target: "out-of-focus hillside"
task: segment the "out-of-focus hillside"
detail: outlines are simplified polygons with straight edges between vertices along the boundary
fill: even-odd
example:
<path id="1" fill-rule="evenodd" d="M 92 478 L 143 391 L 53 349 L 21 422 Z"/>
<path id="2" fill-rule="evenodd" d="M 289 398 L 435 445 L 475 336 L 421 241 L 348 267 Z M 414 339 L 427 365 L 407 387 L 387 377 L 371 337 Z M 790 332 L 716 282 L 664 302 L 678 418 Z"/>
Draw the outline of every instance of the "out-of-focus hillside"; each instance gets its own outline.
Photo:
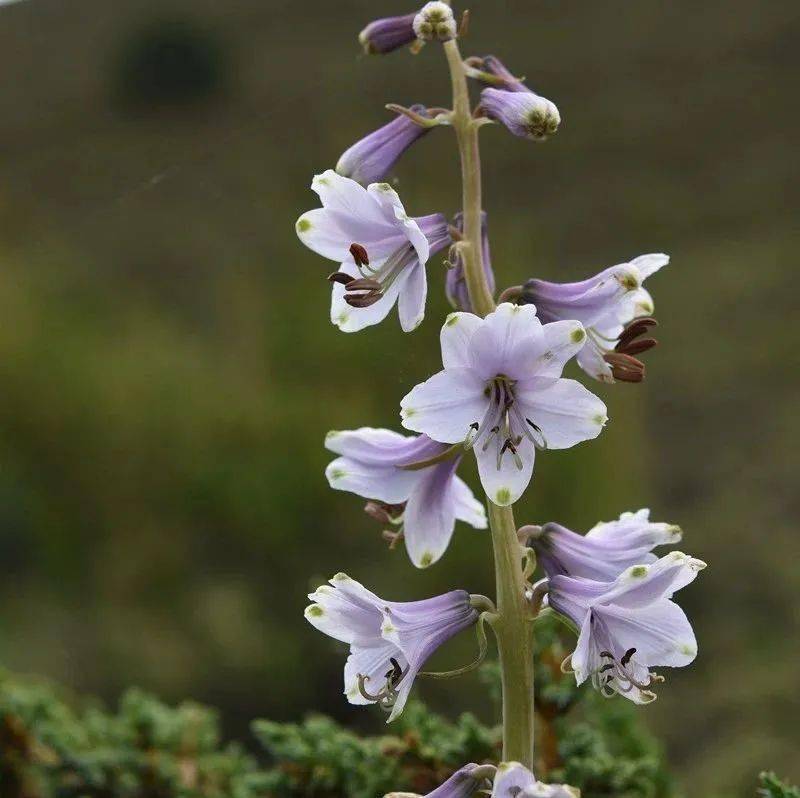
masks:
<path id="1" fill-rule="evenodd" d="M 385 101 L 446 103 L 448 83 L 440 53 L 360 58 L 355 34 L 372 17 L 411 9 L 388 3 L 248 0 L 177 2 L 28 0 L 0 8 L 0 256 L 0 662 L 18 671 L 39 672 L 112 698 L 132 682 L 176 699 L 187 695 L 220 705 L 232 732 L 253 717 L 297 718 L 312 707 L 376 730 L 381 718 L 346 708 L 339 699 L 341 659 L 301 619 L 305 593 L 313 582 L 341 569 L 402 599 L 457 586 L 490 591 L 487 536 L 462 528 L 443 562 L 429 572 L 412 571 L 402 551 L 388 553 L 355 498 L 327 490 L 322 436 L 330 427 L 398 426 L 397 405 L 405 391 L 437 367 L 443 279 L 432 262 L 427 321 L 414 335 L 401 336 L 396 321 L 347 337 L 328 324 L 327 265 L 297 244 L 293 220 L 316 201 L 307 184 L 351 142 L 386 119 Z M 539 457 L 533 489 L 516 514 L 520 522 L 557 519 L 577 529 L 649 503 L 656 518 L 682 524 L 686 549 L 711 564 L 682 601 L 695 621 L 702 649 L 695 667 L 671 674 L 657 705 L 643 710 L 664 739 L 689 795 L 749 795 L 759 769 L 772 768 L 797 781 L 798 534 L 797 305 L 795 280 L 800 13 L 792 2 L 570 2 L 475 0 L 467 53 L 494 52 L 560 107 L 564 123 L 554 140 L 538 147 L 491 128 L 482 133 L 493 259 L 501 287 L 533 275 L 570 280 L 647 251 L 668 251 L 673 264 L 653 279 L 661 345 L 650 357 L 647 384 L 599 389 L 613 419 L 598 443 Z M 410 212 L 458 211 L 457 164 L 449 130 L 428 135 L 398 168 L 399 188 Z M 489 709 L 468 680 L 424 689 L 433 706 Z"/>

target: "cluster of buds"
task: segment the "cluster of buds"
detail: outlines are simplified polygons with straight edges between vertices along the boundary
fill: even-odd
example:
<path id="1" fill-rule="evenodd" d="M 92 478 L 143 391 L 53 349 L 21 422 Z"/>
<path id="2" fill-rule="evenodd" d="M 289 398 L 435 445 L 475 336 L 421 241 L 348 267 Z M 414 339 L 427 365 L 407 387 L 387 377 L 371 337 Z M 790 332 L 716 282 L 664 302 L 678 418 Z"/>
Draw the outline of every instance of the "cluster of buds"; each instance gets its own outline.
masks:
<path id="1" fill-rule="evenodd" d="M 433 41 L 449 41 L 457 36 L 457 27 L 453 12 L 449 4 L 440 0 L 432 0 L 417 12 L 404 15 L 378 19 L 369 23 L 359 34 L 359 41 L 365 53 L 371 55 L 386 54 L 403 47 Z"/>

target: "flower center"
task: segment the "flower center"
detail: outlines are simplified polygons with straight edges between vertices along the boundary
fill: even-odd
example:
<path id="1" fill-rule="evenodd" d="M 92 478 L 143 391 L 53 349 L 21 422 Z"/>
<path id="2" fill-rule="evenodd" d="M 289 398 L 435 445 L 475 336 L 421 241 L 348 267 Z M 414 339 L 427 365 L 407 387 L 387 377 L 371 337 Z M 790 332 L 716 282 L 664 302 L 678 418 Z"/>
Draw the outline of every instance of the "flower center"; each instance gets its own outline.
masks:
<path id="1" fill-rule="evenodd" d="M 403 669 L 397 659 L 392 657 L 389 661 L 392 667 L 386 672 L 385 677 L 386 681 L 383 687 L 376 693 L 370 693 L 366 688 L 366 683 L 370 678 L 362 674 L 357 675 L 358 690 L 366 700 L 377 703 L 385 712 L 391 712 L 396 702 L 399 692 L 397 688 L 410 669 L 410 665 Z"/>
<path id="2" fill-rule="evenodd" d="M 517 468 L 522 471 L 524 464 L 517 450 L 525 437 L 538 448 L 548 448 L 541 429 L 529 418 L 524 416 L 514 395 L 514 382 L 503 375 L 499 375 L 486 384 L 485 394 L 489 400 L 488 406 L 482 419 L 472 424 L 465 440 L 465 448 L 480 445 L 483 452 L 494 446 L 496 454 L 496 468 L 501 469 L 504 456 L 512 457 Z"/>
<path id="3" fill-rule="evenodd" d="M 410 243 L 404 244 L 388 257 L 380 267 L 372 269 L 369 264 L 369 257 L 366 248 L 361 244 L 353 243 L 350 248 L 350 252 L 361 276 L 360 278 L 355 278 L 343 272 L 335 272 L 328 277 L 329 281 L 344 285 L 346 289 L 344 299 L 351 307 L 364 308 L 373 305 L 383 297 L 405 268 L 416 259 L 416 251 Z"/>

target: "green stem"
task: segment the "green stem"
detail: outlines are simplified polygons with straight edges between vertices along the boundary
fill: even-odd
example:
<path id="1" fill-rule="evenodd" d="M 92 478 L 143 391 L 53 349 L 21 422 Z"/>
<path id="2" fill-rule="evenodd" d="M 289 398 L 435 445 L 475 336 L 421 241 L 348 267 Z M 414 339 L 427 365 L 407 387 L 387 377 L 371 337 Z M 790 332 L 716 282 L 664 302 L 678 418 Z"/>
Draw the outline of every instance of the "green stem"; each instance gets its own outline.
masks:
<path id="1" fill-rule="evenodd" d="M 495 562 L 497 601 L 497 614 L 491 623 L 497 639 L 502 678 L 503 700 L 503 759 L 517 761 L 532 769 L 534 724 L 533 691 L 533 628 L 524 595 L 523 562 L 512 509 L 488 503 Z M 487 283 L 482 261 L 481 230 L 481 174 L 477 124 L 472 115 L 465 71 L 457 40 L 444 43 L 453 89 L 453 112 L 451 120 L 457 136 L 461 161 L 463 194 L 464 246 L 462 252 L 465 278 L 473 311 L 483 317 L 495 309 L 495 303 Z"/>

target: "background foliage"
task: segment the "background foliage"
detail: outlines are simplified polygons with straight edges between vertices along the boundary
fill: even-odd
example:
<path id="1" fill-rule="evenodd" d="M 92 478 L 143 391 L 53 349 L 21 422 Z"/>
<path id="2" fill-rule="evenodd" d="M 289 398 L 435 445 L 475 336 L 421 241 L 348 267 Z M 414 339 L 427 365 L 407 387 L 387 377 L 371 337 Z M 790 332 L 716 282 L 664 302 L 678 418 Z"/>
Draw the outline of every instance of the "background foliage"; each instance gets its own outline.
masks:
<path id="1" fill-rule="evenodd" d="M 0 153 L 0 569 L 0 662 L 17 672 L 43 674 L 112 703 L 133 683 L 175 704 L 190 696 L 219 707 L 224 736 L 245 737 L 253 716 L 296 721 L 310 710 L 326 711 L 348 727 L 382 734 L 379 716 L 346 707 L 340 698 L 341 654 L 300 619 L 306 590 L 339 569 L 406 600 L 463 584 L 474 592 L 491 590 L 485 535 L 462 529 L 444 561 L 429 572 L 412 572 L 402 551 L 388 553 L 355 498 L 327 490 L 321 442 L 328 427 L 397 424 L 398 397 L 436 367 L 438 326 L 446 307 L 433 264 L 428 320 L 413 336 L 400 336 L 393 322 L 356 336 L 342 336 L 327 323 L 327 266 L 297 244 L 291 223 L 315 201 L 307 186 L 355 138 L 385 120 L 385 101 L 443 103 L 448 83 L 439 53 L 368 60 L 358 57 L 355 34 L 371 16 L 407 9 L 388 2 L 305 0 L 115 0 L 31 0 L 0 8 Z M 521 523 L 557 519 L 579 530 L 644 504 L 686 530 L 686 548 L 712 565 L 682 599 L 695 621 L 702 651 L 695 667 L 671 674 L 660 701 L 639 714 L 665 744 L 670 765 L 692 795 L 753 795 L 756 773 L 766 766 L 800 781 L 797 758 L 797 396 L 795 300 L 798 18 L 796 2 L 614 0 L 475 0 L 467 53 L 495 52 L 559 106 L 565 122 L 556 139 L 540 148 L 485 130 L 486 195 L 496 268 L 508 284 L 532 275 L 568 280 L 649 250 L 667 250 L 674 263 L 653 281 L 662 345 L 652 356 L 646 385 L 602 391 L 613 419 L 598 443 L 541 458 L 531 492 L 517 513 Z M 455 150 L 446 130 L 427 137 L 398 170 L 401 193 L 413 213 L 458 210 Z M 455 683 L 424 685 L 420 693 L 435 711 L 468 710 L 488 724 L 494 716 L 475 676 Z M 472 656 L 467 639 L 443 653 L 443 668 Z"/>

